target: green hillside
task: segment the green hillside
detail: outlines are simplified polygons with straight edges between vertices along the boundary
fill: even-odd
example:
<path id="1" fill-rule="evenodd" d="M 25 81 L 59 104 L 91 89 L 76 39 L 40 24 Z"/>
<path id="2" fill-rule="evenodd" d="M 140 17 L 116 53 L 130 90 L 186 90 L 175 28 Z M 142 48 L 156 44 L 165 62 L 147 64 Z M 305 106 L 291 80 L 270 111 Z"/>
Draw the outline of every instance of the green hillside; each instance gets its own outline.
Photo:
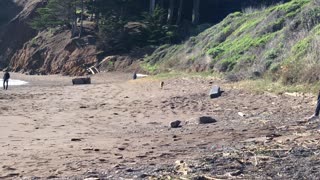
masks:
<path id="1" fill-rule="evenodd" d="M 155 51 L 152 55 L 145 58 L 145 64 L 142 66 L 147 70 L 155 72 L 162 72 L 174 69 L 193 71 L 212 71 L 225 73 L 229 79 L 234 80 L 262 77 L 269 78 L 291 84 L 294 83 L 305 82 L 312 83 L 319 80 L 320 76 L 319 52 L 320 34 L 320 0 L 294 0 L 287 3 L 259 9 L 246 8 L 241 12 L 236 12 L 230 15 L 218 24 L 212 27 L 195 37 L 192 37 L 183 44 L 171 46 L 167 45 L 162 46 Z"/>

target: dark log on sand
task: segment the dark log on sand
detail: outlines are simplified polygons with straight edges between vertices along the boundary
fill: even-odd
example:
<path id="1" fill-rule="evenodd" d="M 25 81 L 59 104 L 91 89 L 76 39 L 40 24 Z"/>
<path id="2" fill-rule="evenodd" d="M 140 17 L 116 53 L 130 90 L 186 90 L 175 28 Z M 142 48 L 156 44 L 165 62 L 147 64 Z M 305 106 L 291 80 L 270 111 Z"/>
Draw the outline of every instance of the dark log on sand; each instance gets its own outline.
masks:
<path id="1" fill-rule="evenodd" d="M 73 85 L 82 84 L 91 84 L 91 78 L 89 77 L 87 78 L 76 78 L 72 79 L 72 81 Z"/>

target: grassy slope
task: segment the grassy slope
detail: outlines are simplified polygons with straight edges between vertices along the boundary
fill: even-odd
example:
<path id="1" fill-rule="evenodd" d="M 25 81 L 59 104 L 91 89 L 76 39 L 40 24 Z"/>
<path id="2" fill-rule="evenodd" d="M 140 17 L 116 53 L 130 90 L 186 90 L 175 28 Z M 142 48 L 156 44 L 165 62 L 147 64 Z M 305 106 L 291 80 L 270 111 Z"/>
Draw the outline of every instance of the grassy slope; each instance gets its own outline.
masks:
<path id="1" fill-rule="evenodd" d="M 263 75 L 272 80 L 280 80 L 285 83 L 291 83 L 304 82 L 313 83 L 320 79 L 319 49 L 320 37 L 320 0 L 292 0 L 291 2 L 277 5 L 263 9 L 244 13 L 236 12 L 228 16 L 220 23 L 212 27 L 195 37 L 192 37 L 183 44 L 171 46 L 166 45 L 161 47 L 150 56 L 145 58 L 144 68 L 150 71 L 157 72 L 169 71 L 173 69 L 190 69 L 193 71 L 201 71 L 205 70 L 209 71 L 224 72 L 231 78 L 242 79 Z"/>

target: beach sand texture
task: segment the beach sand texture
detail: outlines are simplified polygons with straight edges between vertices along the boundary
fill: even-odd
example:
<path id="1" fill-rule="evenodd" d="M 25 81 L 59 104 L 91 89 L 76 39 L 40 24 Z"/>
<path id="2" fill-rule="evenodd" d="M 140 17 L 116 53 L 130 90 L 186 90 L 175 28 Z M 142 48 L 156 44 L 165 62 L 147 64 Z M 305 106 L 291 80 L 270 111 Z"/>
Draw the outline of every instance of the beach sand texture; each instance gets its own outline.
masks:
<path id="1" fill-rule="evenodd" d="M 72 86 L 71 77 L 53 76 L 29 76 L 18 74 L 12 74 L 11 78 L 27 81 L 28 85 L 20 86 L 10 86 L 8 91 L 0 90 L 0 178 L 5 179 L 12 179 L 38 177 L 44 178 L 53 177 L 69 177 L 84 174 L 91 170 L 115 172 L 121 171 L 121 167 L 150 167 L 158 165 L 171 165 L 178 159 L 190 160 L 210 155 L 212 146 L 219 144 L 236 147 L 237 143 L 254 137 L 259 137 L 274 132 L 275 127 L 291 123 L 312 113 L 313 99 L 288 96 L 275 96 L 268 94 L 257 94 L 234 88 L 229 84 L 218 80 L 207 78 L 174 78 L 166 81 L 163 90 L 159 86 L 160 80 L 149 78 L 131 80 L 131 74 L 115 73 L 103 73 L 92 76 L 92 85 L 82 85 Z M 220 98 L 210 100 L 208 94 L 212 84 L 220 84 L 225 91 Z M 218 121 L 212 124 L 198 125 L 196 119 L 201 116 L 212 116 Z M 182 128 L 169 128 L 170 121 L 182 120 Z M 239 112 L 244 113 L 246 117 L 238 116 Z M 116 174 L 112 177 L 122 176 Z"/>

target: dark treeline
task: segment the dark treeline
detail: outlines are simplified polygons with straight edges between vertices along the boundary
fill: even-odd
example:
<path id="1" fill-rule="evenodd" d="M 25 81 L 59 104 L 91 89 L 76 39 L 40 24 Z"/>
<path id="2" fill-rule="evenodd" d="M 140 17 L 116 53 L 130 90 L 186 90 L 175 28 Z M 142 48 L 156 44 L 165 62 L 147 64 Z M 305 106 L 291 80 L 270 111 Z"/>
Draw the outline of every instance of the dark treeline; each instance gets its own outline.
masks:
<path id="1" fill-rule="evenodd" d="M 9 22 L 22 8 L 17 6 L 15 3 L 10 0 L 0 0 L 0 27 L 5 24 Z"/>
<path id="2" fill-rule="evenodd" d="M 83 28 L 83 22 L 92 22 L 96 28 L 95 29 L 98 36 L 98 48 L 109 53 L 123 51 L 127 51 L 135 47 L 142 47 L 150 45 L 157 45 L 167 43 L 176 43 L 191 35 L 198 33 L 201 29 L 196 25 L 203 24 L 212 24 L 217 23 L 229 14 L 236 11 L 240 11 L 247 7 L 254 7 L 267 6 L 279 2 L 279 0 L 197 0 L 104 0 L 43 0 L 47 5 L 43 8 L 38 9 L 39 16 L 31 23 L 34 28 L 41 30 L 49 27 L 66 26 L 72 30 L 72 37 L 78 36 L 81 37 L 85 32 Z"/>

